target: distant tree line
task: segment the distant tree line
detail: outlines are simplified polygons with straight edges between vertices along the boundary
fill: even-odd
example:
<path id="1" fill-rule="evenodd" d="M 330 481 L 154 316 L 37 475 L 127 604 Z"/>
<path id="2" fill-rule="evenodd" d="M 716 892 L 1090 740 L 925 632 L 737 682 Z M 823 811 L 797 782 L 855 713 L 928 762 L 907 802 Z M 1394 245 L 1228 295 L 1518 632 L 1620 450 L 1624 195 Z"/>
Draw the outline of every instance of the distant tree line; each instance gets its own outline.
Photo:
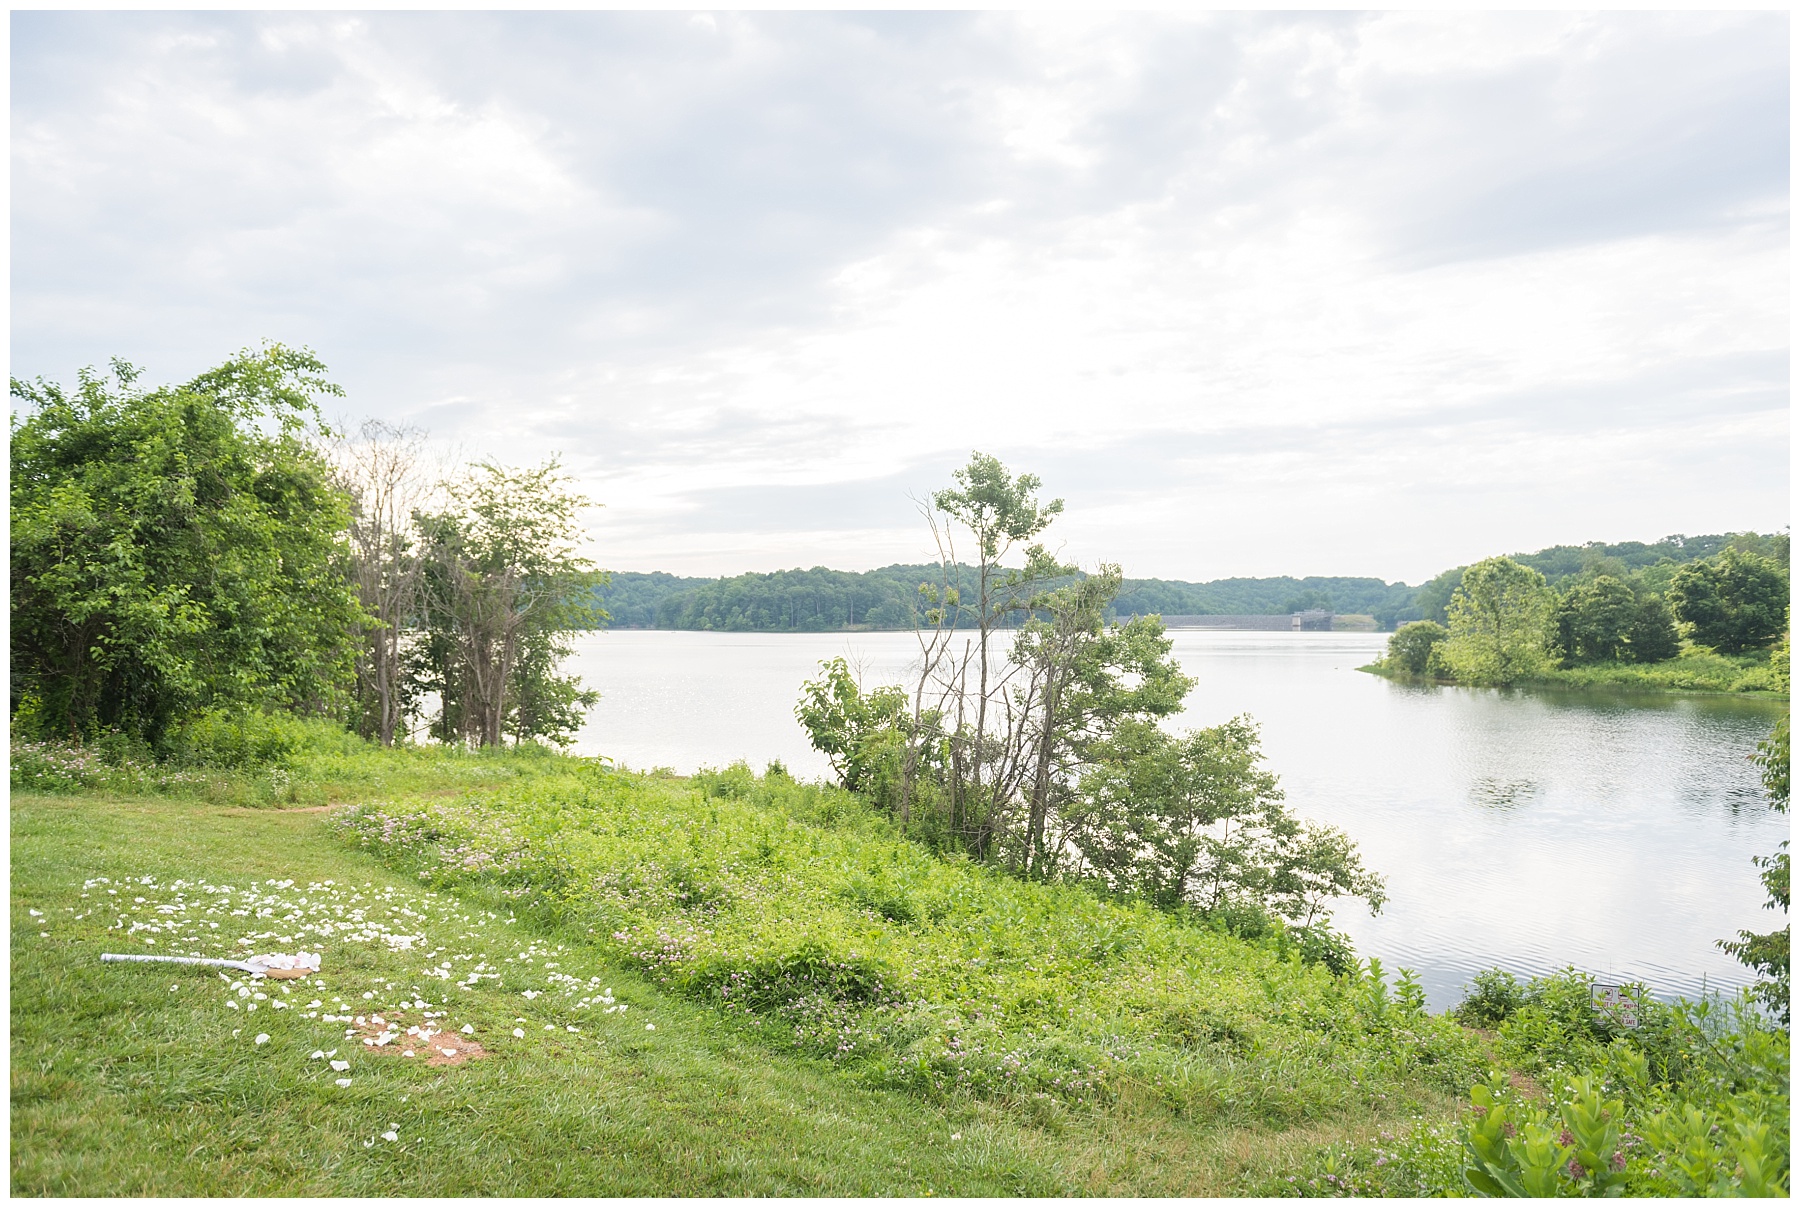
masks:
<path id="1" fill-rule="evenodd" d="M 776 632 L 812 632 L 850 629 L 907 630 L 920 623 L 919 586 L 940 574 L 935 564 L 896 564 L 865 572 L 848 572 L 819 567 L 713 578 L 682 577 L 660 572 L 614 572 L 596 601 L 612 617 L 613 627 Z M 1106 617 L 1201 615 L 1284 615 L 1309 609 L 1370 616 L 1386 631 L 1422 618 L 1446 626 L 1448 606 L 1466 568 L 1456 567 L 1417 587 L 1370 577 L 1232 578 L 1203 582 L 1127 578 L 1107 606 Z M 1666 537 L 1655 543 L 1560 545 L 1512 559 L 1543 574 L 1550 585 L 1607 576 L 1632 583 L 1634 591 L 1664 595 L 1677 566 L 1714 557 L 1730 546 L 1787 562 L 1787 536 L 1742 533 Z M 950 573 L 963 586 L 974 568 L 959 563 Z"/>
<path id="2" fill-rule="evenodd" d="M 844 572 L 821 567 L 739 575 L 723 579 L 685 578 L 659 572 L 613 572 L 598 599 L 616 627 L 713 630 L 806 632 L 860 628 L 887 630 L 910 629 L 920 622 L 919 585 L 939 578 L 942 569 L 934 564 L 896 564 L 865 572 Z M 1282 615 L 1319 607 L 1333 612 L 1371 615 L 1386 628 L 1407 618 L 1414 588 L 1373 578 L 1325 577 L 1238 578 L 1199 583 L 1152 579 L 1124 579 L 1107 608 L 1108 618 L 1141 615 Z M 968 583 L 976 568 L 959 564 L 950 571 L 960 586 Z"/>

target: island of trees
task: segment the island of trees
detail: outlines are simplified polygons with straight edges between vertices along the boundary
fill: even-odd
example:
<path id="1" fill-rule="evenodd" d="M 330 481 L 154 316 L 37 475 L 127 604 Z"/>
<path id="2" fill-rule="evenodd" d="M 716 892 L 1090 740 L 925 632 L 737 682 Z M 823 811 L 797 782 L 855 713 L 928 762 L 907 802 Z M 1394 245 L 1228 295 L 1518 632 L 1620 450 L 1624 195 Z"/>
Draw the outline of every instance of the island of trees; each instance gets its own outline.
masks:
<path id="1" fill-rule="evenodd" d="M 1667 557 L 1635 566 L 1603 555 L 1561 567 L 1556 582 L 1522 559 L 1495 557 L 1445 575 L 1427 586 L 1449 590 L 1437 617 L 1405 623 L 1390 638 L 1386 660 L 1370 670 L 1397 676 L 1483 686 L 1541 683 L 1755 691 L 1787 694 L 1789 679 L 1788 538 L 1742 534 L 1708 556 L 1679 563 Z"/>

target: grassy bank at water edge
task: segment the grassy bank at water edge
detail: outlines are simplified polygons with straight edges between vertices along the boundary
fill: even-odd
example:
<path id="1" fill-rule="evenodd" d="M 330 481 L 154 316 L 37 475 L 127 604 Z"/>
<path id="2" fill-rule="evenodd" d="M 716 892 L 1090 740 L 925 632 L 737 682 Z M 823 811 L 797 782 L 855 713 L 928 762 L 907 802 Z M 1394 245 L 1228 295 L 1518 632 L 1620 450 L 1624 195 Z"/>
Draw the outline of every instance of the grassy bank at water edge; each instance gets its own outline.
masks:
<path id="1" fill-rule="evenodd" d="M 553 921 L 547 898 L 526 911 L 522 883 L 390 869 L 344 843 L 333 812 L 220 805 L 196 798 L 17 792 L 12 809 L 12 1185 L 15 1195 L 1219 1194 L 1274 1182 L 1297 1156 L 1453 1115 L 1449 1083 L 1350 1041 L 1351 1064 L 1320 1105 L 1295 1102 L 1293 1077 L 1323 1087 L 1334 1075 L 1295 1068 L 1303 1052 L 1317 1063 L 1334 1041 L 1305 1021 L 1272 1026 L 1296 1048 L 1260 1055 L 1239 1039 L 1193 1037 L 1168 1089 L 1111 1071 L 1147 1070 L 1117 1036 L 1110 1058 L 1089 1049 L 1109 1034 L 1086 1022 L 1069 1035 L 1068 1066 L 1107 1062 L 1106 1094 L 1023 1095 L 909 1088 L 794 1041 L 787 1019 L 725 1009 L 611 939 Z M 409 810 L 474 809 L 474 799 L 557 770 L 588 790 L 602 778 L 576 762 L 527 754 L 445 758 L 373 752 L 354 774 L 339 766 L 328 779 L 374 797 L 371 781 L 476 786 L 463 800 L 442 785 L 407 805 L 362 812 L 363 823 Z M 620 809 L 639 801 L 657 819 L 683 799 L 704 817 L 716 806 L 793 861 L 847 842 L 867 821 L 844 828 L 665 782 L 606 776 Z M 324 953 L 321 976 L 280 986 L 189 968 L 101 966 L 100 951 L 235 953 L 300 949 Z M 360 1041 L 385 1023 L 442 1028 L 487 1053 L 441 1067 Z M 1297 1014 L 1324 1008 L 1329 980 L 1243 945 L 1244 978 L 1205 1001 L 1267 994 L 1254 971 L 1303 991 Z M 321 780 L 302 763 L 271 787 L 266 769 L 173 782 L 168 790 L 251 800 L 311 792 Z M 1197 936 L 1223 978 L 1237 940 Z M 1090 961 L 1135 936 L 1086 932 Z M 986 874 L 950 868 L 948 888 L 980 887 Z M 980 1008 L 959 998 L 940 1017 Z M 1153 975 L 1141 994 L 1168 996 Z"/>

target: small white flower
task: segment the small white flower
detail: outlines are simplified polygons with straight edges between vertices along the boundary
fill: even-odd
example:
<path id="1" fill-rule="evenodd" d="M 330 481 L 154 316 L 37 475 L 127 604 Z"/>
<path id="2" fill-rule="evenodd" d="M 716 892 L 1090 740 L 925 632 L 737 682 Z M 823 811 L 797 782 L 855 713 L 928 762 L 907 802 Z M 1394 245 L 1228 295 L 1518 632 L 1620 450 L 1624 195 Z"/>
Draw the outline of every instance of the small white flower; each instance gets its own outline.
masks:
<path id="1" fill-rule="evenodd" d="M 644 1025 L 647 1031 L 652 1031 L 656 1030 L 654 1023 Z"/>
<path id="2" fill-rule="evenodd" d="M 267 1043 L 270 1039 L 269 1034 L 263 1033 L 259 1033 L 254 1039 L 254 1044 L 260 1046 Z"/>
<path id="3" fill-rule="evenodd" d="M 515 1038 L 524 1038 L 526 1034 L 522 1028 L 515 1028 L 512 1033 Z"/>
<path id="4" fill-rule="evenodd" d="M 950 1138 L 952 1141 L 956 1141 L 961 1140 L 961 1136 L 960 1132 L 951 1134 Z"/>
<path id="5" fill-rule="evenodd" d="M 375 996 L 373 990 L 365 993 L 361 996 L 366 1000 L 372 1000 Z"/>
<path id="6" fill-rule="evenodd" d="M 237 1037 L 241 1033 L 241 1029 L 233 1029 L 232 1034 L 233 1037 Z"/>
<path id="7" fill-rule="evenodd" d="M 342 1072 L 347 1071 L 350 1067 L 349 1062 L 345 1060 L 332 1060 L 330 1063 L 330 1068 L 335 1071 Z"/>
<path id="8" fill-rule="evenodd" d="M 170 992 L 176 992 L 179 988 L 179 983 L 175 984 L 172 984 L 170 988 Z"/>
<path id="9" fill-rule="evenodd" d="M 536 990 L 526 990 L 522 992 L 522 996 L 530 1000 L 534 999 L 539 996 L 541 992 Z"/>

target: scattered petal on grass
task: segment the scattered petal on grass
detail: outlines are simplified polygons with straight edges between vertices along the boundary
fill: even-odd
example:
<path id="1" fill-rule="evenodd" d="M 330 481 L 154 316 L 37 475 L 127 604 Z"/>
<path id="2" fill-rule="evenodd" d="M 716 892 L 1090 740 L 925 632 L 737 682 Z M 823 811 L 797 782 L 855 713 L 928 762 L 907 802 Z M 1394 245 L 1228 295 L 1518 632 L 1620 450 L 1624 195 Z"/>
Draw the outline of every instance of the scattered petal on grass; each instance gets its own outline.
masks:
<path id="1" fill-rule="evenodd" d="M 392 1142 L 397 1142 L 399 1138 L 397 1132 L 391 1129 L 381 1134 L 382 1139 Z"/>
<path id="2" fill-rule="evenodd" d="M 512 1033 L 515 1038 L 524 1038 L 526 1035 L 525 1031 L 521 1028 L 515 1028 Z"/>
<path id="3" fill-rule="evenodd" d="M 961 1139 L 961 1134 L 959 1132 L 951 1134 L 950 1138 L 953 1142 Z"/>
<path id="4" fill-rule="evenodd" d="M 645 1024 L 645 1029 L 648 1031 L 652 1031 L 656 1030 L 656 1026 L 652 1023 Z"/>
<path id="5" fill-rule="evenodd" d="M 310 1056 L 311 1059 L 322 1059 L 325 1057 L 325 1053 L 321 1050 L 315 1050 Z"/>
<path id="6" fill-rule="evenodd" d="M 254 1044 L 260 1046 L 269 1042 L 270 1038 L 269 1034 L 265 1033 L 259 1033 L 254 1039 Z"/>
<path id="7" fill-rule="evenodd" d="M 457 1050 L 453 1048 L 441 1048 L 440 1052 L 446 1057 L 454 1058 L 457 1054 Z"/>
<path id="8" fill-rule="evenodd" d="M 330 1062 L 330 1068 L 339 1072 L 347 1071 L 350 1063 L 346 1060 L 334 1060 Z"/>
<path id="9" fill-rule="evenodd" d="M 172 984 L 170 988 L 170 992 L 176 992 L 179 988 L 179 983 L 175 984 Z"/>
<path id="10" fill-rule="evenodd" d="M 346 1088 L 350 1086 L 353 1080 L 347 1077 L 335 1080 L 338 1087 L 342 1088 Z"/>
<path id="11" fill-rule="evenodd" d="M 414 1050 L 409 1049 L 402 1051 L 402 1058 L 413 1058 L 415 1054 Z"/>
<path id="12" fill-rule="evenodd" d="M 473 1034 L 475 1030 L 472 1024 L 466 1024 L 459 1030 L 465 1034 Z"/>

